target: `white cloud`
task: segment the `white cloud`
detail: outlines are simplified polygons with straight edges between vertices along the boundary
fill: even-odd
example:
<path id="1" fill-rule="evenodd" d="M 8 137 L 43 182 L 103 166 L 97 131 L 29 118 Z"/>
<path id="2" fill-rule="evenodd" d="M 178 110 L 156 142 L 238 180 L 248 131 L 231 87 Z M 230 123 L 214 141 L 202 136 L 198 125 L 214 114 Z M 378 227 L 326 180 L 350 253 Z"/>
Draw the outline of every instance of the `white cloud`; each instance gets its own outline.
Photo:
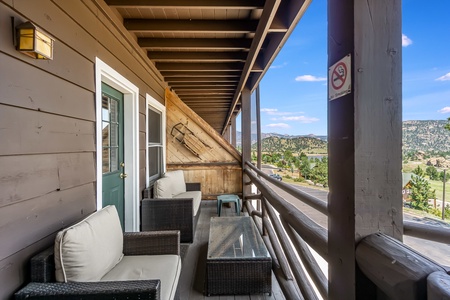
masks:
<path id="1" fill-rule="evenodd" d="M 274 115 L 281 116 L 288 115 L 299 114 L 303 112 L 282 112 L 277 110 L 279 109 L 266 108 L 262 108 L 261 111 L 267 113 L 269 115 Z"/>
<path id="2" fill-rule="evenodd" d="M 274 124 L 270 124 L 266 125 L 266 127 L 275 128 L 289 128 L 291 127 L 287 124 L 283 123 L 272 123 Z"/>
<path id="3" fill-rule="evenodd" d="M 286 62 L 280 65 L 272 65 L 268 68 L 271 69 L 277 69 L 285 67 L 287 64 Z"/>
<path id="4" fill-rule="evenodd" d="M 450 72 L 436 79 L 436 81 L 450 81 Z"/>
<path id="5" fill-rule="evenodd" d="M 262 107 L 261 112 L 265 112 L 269 113 L 276 112 L 279 110 L 277 109 L 267 108 L 263 108 Z"/>
<path id="6" fill-rule="evenodd" d="M 438 112 L 443 114 L 450 113 L 450 107 L 445 107 L 439 110 L 438 111 Z"/>
<path id="7" fill-rule="evenodd" d="M 288 117 L 281 117 L 281 120 L 286 121 L 297 121 L 301 123 L 311 123 L 319 121 L 319 119 L 317 118 L 312 117 L 298 116 L 292 116 Z"/>
<path id="8" fill-rule="evenodd" d="M 406 47 L 412 44 L 414 42 L 404 34 L 402 34 L 402 46 L 405 47 Z"/>
<path id="9" fill-rule="evenodd" d="M 295 81 L 304 82 L 312 82 L 325 81 L 328 79 L 325 77 L 318 77 L 311 75 L 300 75 L 302 76 L 297 76 L 295 79 Z"/>

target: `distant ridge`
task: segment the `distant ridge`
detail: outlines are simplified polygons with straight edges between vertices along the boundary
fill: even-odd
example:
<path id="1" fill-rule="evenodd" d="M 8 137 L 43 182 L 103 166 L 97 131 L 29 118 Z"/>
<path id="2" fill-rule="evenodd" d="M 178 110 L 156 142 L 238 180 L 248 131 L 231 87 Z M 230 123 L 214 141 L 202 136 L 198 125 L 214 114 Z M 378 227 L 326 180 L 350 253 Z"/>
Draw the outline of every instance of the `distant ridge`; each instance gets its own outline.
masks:
<path id="1" fill-rule="evenodd" d="M 321 135 L 320 136 L 312 134 L 304 135 L 291 135 L 275 133 L 261 133 L 261 138 L 264 139 L 270 137 L 277 137 L 281 138 L 290 139 L 300 138 L 307 137 L 319 139 L 325 141 L 327 141 L 327 136 Z M 240 145 L 241 141 L 241 132 L 237 130 L 236 136 L 237 140 L 237 144 Z M 252 134 L 251 139 L 252 137 L 252 144 L 256 143 L 257 138 L 256 134 Z"/>
<path id="2" fill-rule="evenodd" d="M 443 127 L 447 124 L 447 120 L 411 120 L 409 121 L 404 121 L 402 125 L 402 134 L 403 154 L 411 152 L 423 152 L 429 154 L 439 152 L 450 152 L 450 132 Z M 317 136 L 313 134 L 305 135 L 289 135 L 274 133 L 262 133 L 262 143 L 263 151 L 281 151 L 290 150 L 295 152 L 299 149 L 308 149 L 316 151 L 321 151 L 327 147 L 327 136 Z M 241 133 L 237 132 L 238 145 L 240 145 L 241 137 Z M 256 141 L 256 133 L 252 137 L 252 146 Z"/>
<path id="3" fill-rule="evenodd" d="M 446 120 L 413 120 L 411 121 L 404 121 L 402 126 L 403 132 L 403 137 L 402 141 L 403 145 L 403 153 L 414 152 L 420 151 L 425 153 L 438 152 L 450 152 L 450 131 L 446 130 L 444 127 L 447 122 Z"/>

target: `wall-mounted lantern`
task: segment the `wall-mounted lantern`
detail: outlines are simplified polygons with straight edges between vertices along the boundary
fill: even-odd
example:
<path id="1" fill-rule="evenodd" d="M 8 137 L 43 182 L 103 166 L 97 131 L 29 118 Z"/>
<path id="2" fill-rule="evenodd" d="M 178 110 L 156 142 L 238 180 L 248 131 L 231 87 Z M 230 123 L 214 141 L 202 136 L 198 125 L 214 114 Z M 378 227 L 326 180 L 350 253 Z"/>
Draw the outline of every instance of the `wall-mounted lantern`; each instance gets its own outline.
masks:
<path id="1" fill-rule="evenodd" d="M 54 39 L 31 22 L 26 22 L 21 24 L 16 27 L 16 46 L 17 50 L 33 58 L 38 59 L 53 59 L 53 49 Z"/>

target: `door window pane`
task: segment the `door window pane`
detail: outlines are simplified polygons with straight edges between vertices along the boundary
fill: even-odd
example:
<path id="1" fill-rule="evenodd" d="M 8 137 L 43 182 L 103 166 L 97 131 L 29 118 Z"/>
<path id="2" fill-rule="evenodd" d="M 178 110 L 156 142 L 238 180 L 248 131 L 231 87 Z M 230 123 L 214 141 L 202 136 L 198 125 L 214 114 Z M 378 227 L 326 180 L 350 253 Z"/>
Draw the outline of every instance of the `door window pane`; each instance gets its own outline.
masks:
<path id="1" fill-rule="evenodd" d="M 105 121 L 109 121 L 109 101 L 108 97 L 107 97 L 103 95 L 102 98 L 102 119 Z"/>
<path id="2" fill-rule="evenodd" d="M 119 169 L 119 164 L 118 159 L 119 161 L 118 152 L 118 147 L 114 147 L 110 148 L 110 172 L 118 171 Z"/>
<path id="3" fill-rule="evenodd" d="M 109 147 L 110 145 L 110 135 L 109 130 L 110 128 L 109 123 L 105 122 L 102 122 L 102 146 L 105 147 Z"/>
<path id="4" fill-rule="evenodd" d="M 109 171 L 110 165 L 109 152 L 109 148 L 103 148 L 102 153 L 102 172 L 104 173 L 108 173 Z"/>
<path id="5" fill-rule="evenodd" d="M 102 145 L 103 149 L 102 154 L 102 167 L 103 173 L 106 173 L 119 171 L 120 164 L 119 159 L 119 112 L 119 101 L 103 93 L 102 98 Z"/>

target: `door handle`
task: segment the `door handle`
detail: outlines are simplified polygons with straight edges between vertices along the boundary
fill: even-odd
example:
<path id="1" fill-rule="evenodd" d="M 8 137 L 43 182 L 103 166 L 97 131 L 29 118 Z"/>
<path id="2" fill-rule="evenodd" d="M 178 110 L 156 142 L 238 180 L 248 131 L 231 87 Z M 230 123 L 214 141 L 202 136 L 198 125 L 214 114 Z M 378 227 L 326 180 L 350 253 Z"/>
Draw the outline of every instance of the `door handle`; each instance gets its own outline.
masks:
<path id="1" fill-rule="evenodd" d="M 128 175 L 124 173 L 122 173 L 119 175 L 121 179 L 123 179 L 127 177 Z"/>

